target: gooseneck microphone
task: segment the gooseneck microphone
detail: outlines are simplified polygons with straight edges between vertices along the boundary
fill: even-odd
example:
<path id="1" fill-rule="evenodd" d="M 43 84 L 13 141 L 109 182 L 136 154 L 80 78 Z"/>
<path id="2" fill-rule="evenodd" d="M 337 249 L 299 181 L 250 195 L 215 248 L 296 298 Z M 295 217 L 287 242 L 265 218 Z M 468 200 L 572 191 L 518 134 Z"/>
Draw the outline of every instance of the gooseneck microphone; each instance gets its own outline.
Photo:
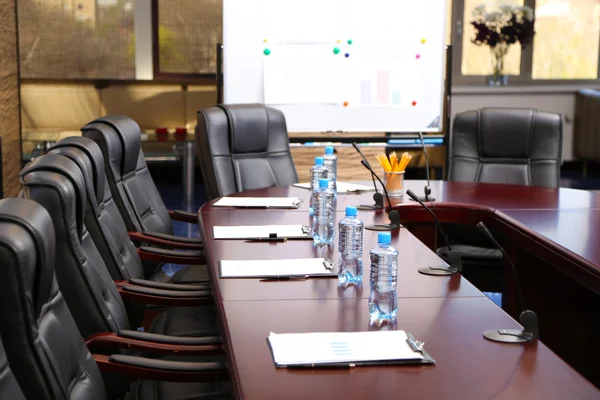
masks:
<path id="1" fill-rule="evenodd" d="M 379 181 L 382 186 L 384 193 L 389 205 L 390 209 L 388 216 L 390 220 L 390 224 L 377 224 L 364 227 L 368 230 L 381 231 L 391 231 L 400 228 L 400 217 L 398 211 L 392 209 L 392 204 L 390 199 L 386 188 L 383 182 L 373 170 L 368 162 L 361 160 L 361 164 L 372 173 L 372 175 Z"/>
<path id="2" fill-rule="evenodd" d="M 496 240 L 483 222 L 478 222 L 477 227 L 488 239 L 496 247 L 501 251 L 504 257 L 510 265 L 514 276 L 517 290 L 519 294 L 520 304 L 522 311 L 519 318 L 520 323 L 523 327 L 523 330 L 513 329 L 497 329 L 485 331 L 482 335 L 488 340 L 507 343 L 523 343 L 539 337 L 538 320 L 536 313 L 527 308 L 515 265 L 502 246 Z"/>
<path id="3" fill-rule="evenodd" d="M 420 201 L 431 202 L 435 201 L 435 198 L 431 197 L 430 177 L 429 170 L 428 155 L 426 149 L 422 132 L 418 132 L 419 137 L 423 153 L 425 157 L 426 171 L 426 176 L 427 184 L 424 188 L 424 197 L 419 197 Z"/>
<path id="4" fill-rule="evenodd" d="M 374 188 L 375 192 L 373 195 L 373 199 L 376 204 L 370 205 L 359 205 L 356 209 L 363 210 L 379 210 L 384 209 L 383 196 L 378 190 L 375 180 L 375 176 L 372 170 L 368 169 L 370 170 Z M 352 145 L 359 154 L 364 161 L 370 168 L 370 164 L 369 162 L 359 148 L 356 142 L 353 142 Z"/>
<path id="5" fill-rule="evenodd" d="M 438 230 L 441 234 L 448 249 L 447 259 L 449 264 L 449 267 L 432 266 L 419 269 L 418 272 L 425 275 L 448 276 L 462 271 L 462 261 L 460 252 L 456 250 L 453 250 L 446 234 L 439 220 L 433 211 L 427 206 L 423 202 L 413 191 L 407 188 L 406 194 L 413 200 L 419 203 L 433 218 L 436 224 Z"/>

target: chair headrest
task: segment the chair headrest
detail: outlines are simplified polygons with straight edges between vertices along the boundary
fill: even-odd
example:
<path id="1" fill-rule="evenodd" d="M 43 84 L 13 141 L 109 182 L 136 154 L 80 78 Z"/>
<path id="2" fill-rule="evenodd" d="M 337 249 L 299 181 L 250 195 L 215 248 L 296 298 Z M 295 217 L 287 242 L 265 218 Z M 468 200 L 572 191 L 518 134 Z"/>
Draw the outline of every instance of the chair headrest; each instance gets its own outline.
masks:
<path id="1" fill-rule="evenodd" d="M 106 125 L 112 128 L 112 132 L 108 131 L 103 131 L 104 134 L 111 134 L 116 136 L 121 147 L 120 172 L 122 176 L 135 171 L 141 149 L 141 131 L 139 125 L 132 119 L 125 116 L 113 115 L 100 118 L 93 121 L 92 124 L 98 123 Z M 112 157 L 111 151 L 115 149 L 111 148 L 118 143 L 111 141 L 111 146 L 106 149 L 109 153 L 109 157 Z"/>
<path id="2" fill-rule="evenodd" d="M 104 168 L 104 158 L 99 146 L 92 140 L 88 138 L 76 136 L 64 138 L 52 146 L 47 154 L 57 154 L 62 155 L 70 159 L 78 165 L 84 174 L 88 195 L 93 204 L 101 203 L 104 197 L 106 180 L 106 176 Z"/>
<path id="3" fill-rule="evenodd" d="M 32 191 L 37 185 L 46 187 L 50 185 L 58 190 L 61 198 L 61 203 L 64 208 L 65 218 L 69 220 L 74 217 L 75 219 L 74 223 L 79 237 L 83 235 L 86 195 L 86 191 L 85 180 L 82 172 L 78 165 L 66 157 L 54 154 L 48 154 L 39 157 L 24 167 L 19 176 L 22 186 L 27 190 Z"/>
<path id="4" fill-rule="evenodd" d="M 267 107 L 261 104 L 234 104 L 230 105 L 218 105 L 226 113 L 229 123 L 230 146 L 232 154 L 241 153 L 259 153 L 268 151 L 269 137 L 269 120 Z"/>
<path id="5" fill-rule="evenodd" d="M 478 111 L 478 127 L 481 153 L 484 157 L 497 158 L 526 158 L 530 157 L 530 140 L 533 134 L 535 124 L 536 110 L 532 109 L 514 108 L 483 108 Z"/>
<path id="6" fill-rule="evenodd" d="M 26 199 L 14 198 L 0 199 L 0 253 L 2 276 L 0 286 L 5 303 L 15 311 L 25 312 L 28 320 L 25 325 L 31 322 L 32 326 L 36 326 L 38 317 L 43 307 L 50 299 L 54 278 L 55 243 L 54 230 L 51 218 L 45 208 L 33 201 Z M 17 308 L 14 303 L 18 299 L 23 299 Z"/>

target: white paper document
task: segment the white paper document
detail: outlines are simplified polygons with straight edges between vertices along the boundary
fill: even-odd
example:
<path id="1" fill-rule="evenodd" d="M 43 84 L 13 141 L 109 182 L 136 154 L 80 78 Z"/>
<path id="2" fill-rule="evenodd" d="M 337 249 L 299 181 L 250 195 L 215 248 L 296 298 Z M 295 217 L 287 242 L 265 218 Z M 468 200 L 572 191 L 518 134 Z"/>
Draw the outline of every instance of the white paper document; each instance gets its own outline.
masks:
<path id="1" fill-rule="evenodd" d="M 213 206 L 228 207 L 255 208 L 284 208 L 289 209 L 298 208 L 301 202 L 300 198 L 294 197 L 223 197 L 213 204 Z"/>
<path id="2" fill-rule="evenodd" d="M 413 350 L 407 342 L 407 335 L 405 331 L 400 330 L 396 331 L 342 332 L 283 334 L 270 333 L 268 340 L 272 350 L 274 361 L 277 366 L 291 366 L 316 364 L 361 363 L 412 360 L 424 360 L 423 354 Z"/>
<path id="3" fill-rule="evenodd" d="M 248 239 L 269 238 L 271 234 L 276 234 L 278 238 L 309 238 L 310 229 L 308 227 L 301 225 L 259 225 L 257 226 L 213 226 L 213 233 L 214 239 Z"/>
<path id="4" fill-rule="evenodd" d="M 342 193 L 347 193 L 367 191 L 372 191 L 374 190 L 373 186 L 369 186 L 360 184 L 356 184 L 347 182 L 336 182 L 338 195 Z M 293 186 L 306 189 L 310 189 L 310 183 L 296 183 L 298 184 L 293 184 Z"/>
<path id="5" fill-rule="evenodd" d="M 322 258 L 310 258 L 306 259 L 291 259 L 269 260 L 220 260 L 220 278 L 277 278 L 311 276 L 337 276 L 337 270 L 330 270 L 331 266 Z"/>

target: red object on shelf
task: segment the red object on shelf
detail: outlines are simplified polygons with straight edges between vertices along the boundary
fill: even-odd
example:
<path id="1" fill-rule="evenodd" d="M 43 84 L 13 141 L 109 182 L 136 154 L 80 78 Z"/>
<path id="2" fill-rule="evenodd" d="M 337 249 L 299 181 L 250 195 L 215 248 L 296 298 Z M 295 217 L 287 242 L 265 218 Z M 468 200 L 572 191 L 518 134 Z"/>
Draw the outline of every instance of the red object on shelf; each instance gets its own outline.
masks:
<path id="1" fill-rule="evenodd" d="M 184 127 L 177 127 L 175 133 L 175 137 L 177 141 L 185 141 L 185 140 L 187 136 L 187 129 Z"/>
<path id="2" fill-rule="evenodd" d="M 156 133 L 157 140 L 162 141 L 163 141 L 167 140 L 168 136 L 168 132 L 167 128 L 161 127 L 157 128 L 156 128 L 155 134 Z"/>

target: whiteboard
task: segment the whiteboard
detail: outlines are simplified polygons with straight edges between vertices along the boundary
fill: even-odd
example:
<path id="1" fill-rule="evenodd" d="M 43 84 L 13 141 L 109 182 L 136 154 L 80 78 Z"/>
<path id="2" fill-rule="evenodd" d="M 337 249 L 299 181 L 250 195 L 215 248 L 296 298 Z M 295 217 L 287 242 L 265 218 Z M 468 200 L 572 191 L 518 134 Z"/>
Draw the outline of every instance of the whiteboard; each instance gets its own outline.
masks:
<path id="1" fill-rule="evenodd" d="M 441 132 L 444 96 L 446 0 L 223 0 L 223 50 L 224 100 L 226 104 L 261 103 L 281 110 L 284 114 L 289 132 Z"/>

